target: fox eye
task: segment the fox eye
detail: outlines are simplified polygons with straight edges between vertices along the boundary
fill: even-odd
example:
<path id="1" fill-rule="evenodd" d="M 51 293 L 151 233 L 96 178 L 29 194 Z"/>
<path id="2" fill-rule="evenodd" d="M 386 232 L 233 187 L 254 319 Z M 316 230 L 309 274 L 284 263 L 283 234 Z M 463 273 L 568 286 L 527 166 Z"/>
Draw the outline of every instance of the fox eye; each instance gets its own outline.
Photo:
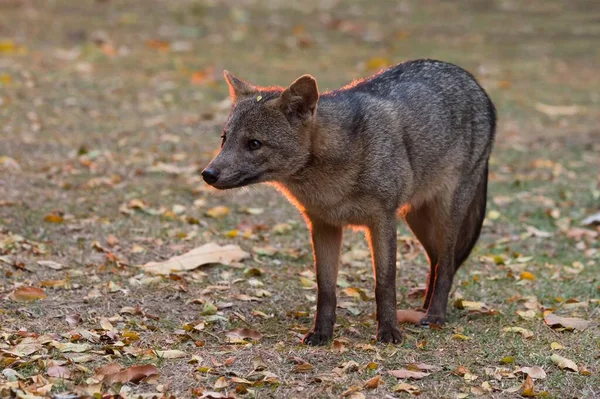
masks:
<path id="1" fill-rule="evenodd" d="M 248 148 L 253 151 L 256 150 L 258 150 L 261 146 L 262 145 L 261 142 L 255 139 L 251 139 L 253 140 L 249 140 L 248 144 Z"/>

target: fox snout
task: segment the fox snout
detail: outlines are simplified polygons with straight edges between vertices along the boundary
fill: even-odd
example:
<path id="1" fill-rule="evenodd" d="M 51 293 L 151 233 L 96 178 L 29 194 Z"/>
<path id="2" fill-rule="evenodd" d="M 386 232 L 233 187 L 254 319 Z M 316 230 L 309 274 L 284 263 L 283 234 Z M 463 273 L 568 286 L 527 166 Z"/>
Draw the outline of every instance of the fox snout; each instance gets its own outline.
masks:
<path id="1" fill-rule="evenodd" d="M 204 180 L 207 184 L 211 185 L 217 182 L 219 177 L 219 172 L 216 170 L 209 167 L 206 167 L 201 173 Z"/>

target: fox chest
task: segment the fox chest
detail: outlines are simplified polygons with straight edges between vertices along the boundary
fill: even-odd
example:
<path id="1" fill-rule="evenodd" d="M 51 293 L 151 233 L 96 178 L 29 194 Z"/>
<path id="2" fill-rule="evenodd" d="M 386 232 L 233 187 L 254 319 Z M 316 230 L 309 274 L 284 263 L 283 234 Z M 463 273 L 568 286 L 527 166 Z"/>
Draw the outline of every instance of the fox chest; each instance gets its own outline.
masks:
<path id="1" fill-rule="evenodd" d="M 333 225 L 340 226 L 351 225 L 362 226 L 369 225 L 371 220 L 380 213 L 379 202 L 372 197 L 365 195 L 354 195 L 351 193 L 343 193 L 325 189 L 320 190 L 313 190 L 294 187 L 280 187 L 280 190 L 302 213 L 310 218 L 316 218 Z"/>

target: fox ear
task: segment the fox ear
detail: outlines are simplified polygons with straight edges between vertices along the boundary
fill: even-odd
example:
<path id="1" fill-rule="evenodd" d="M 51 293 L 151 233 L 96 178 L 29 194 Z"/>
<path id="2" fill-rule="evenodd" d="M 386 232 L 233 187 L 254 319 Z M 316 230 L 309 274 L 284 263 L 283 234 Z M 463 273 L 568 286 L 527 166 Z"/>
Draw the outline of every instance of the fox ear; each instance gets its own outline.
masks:
<path id="1" fill-rule="evenodd" d="M 229 87 L 229 91 L 232 102 L 236 102 L 238 99 L 254 95 L 258 90 L 255 86 L 234 76 L 226 70 L 223 71 L 224 77 Z"/>
<path id="2" fill-rule="evenodd" d="M 315 115 L 319 94 L 316 79 L 310 75 L 303 75 L 297 79 L 287 88 L 282 93 L 280 99 L 280 108 L 286 115 L 290 121 L 298 119 L 304 121 L 311 119 Z"/>

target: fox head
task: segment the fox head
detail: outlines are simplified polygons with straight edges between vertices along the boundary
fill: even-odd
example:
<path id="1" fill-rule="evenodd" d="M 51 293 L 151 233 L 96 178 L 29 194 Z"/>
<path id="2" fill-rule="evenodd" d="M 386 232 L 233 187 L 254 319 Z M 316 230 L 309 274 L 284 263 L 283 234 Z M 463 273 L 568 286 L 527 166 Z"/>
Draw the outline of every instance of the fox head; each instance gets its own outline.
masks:
<path id="1" fill-rule="evenodd" d="M 272 87 L 266 88 L 255 86 L 224 71 L 224 76 L 228 86 L 233 105 L 230 115 L 222 133 L 221 150 L 202 172 L 202 176 L 207 183 L 218 189 L 228 189 L 261 182 L 281 182 L 292 176 L 310 160 L 311 138 L 314 127 L 319 96 L 316 80 L 311 75 L 303 75 L 286 88 Z"/>

